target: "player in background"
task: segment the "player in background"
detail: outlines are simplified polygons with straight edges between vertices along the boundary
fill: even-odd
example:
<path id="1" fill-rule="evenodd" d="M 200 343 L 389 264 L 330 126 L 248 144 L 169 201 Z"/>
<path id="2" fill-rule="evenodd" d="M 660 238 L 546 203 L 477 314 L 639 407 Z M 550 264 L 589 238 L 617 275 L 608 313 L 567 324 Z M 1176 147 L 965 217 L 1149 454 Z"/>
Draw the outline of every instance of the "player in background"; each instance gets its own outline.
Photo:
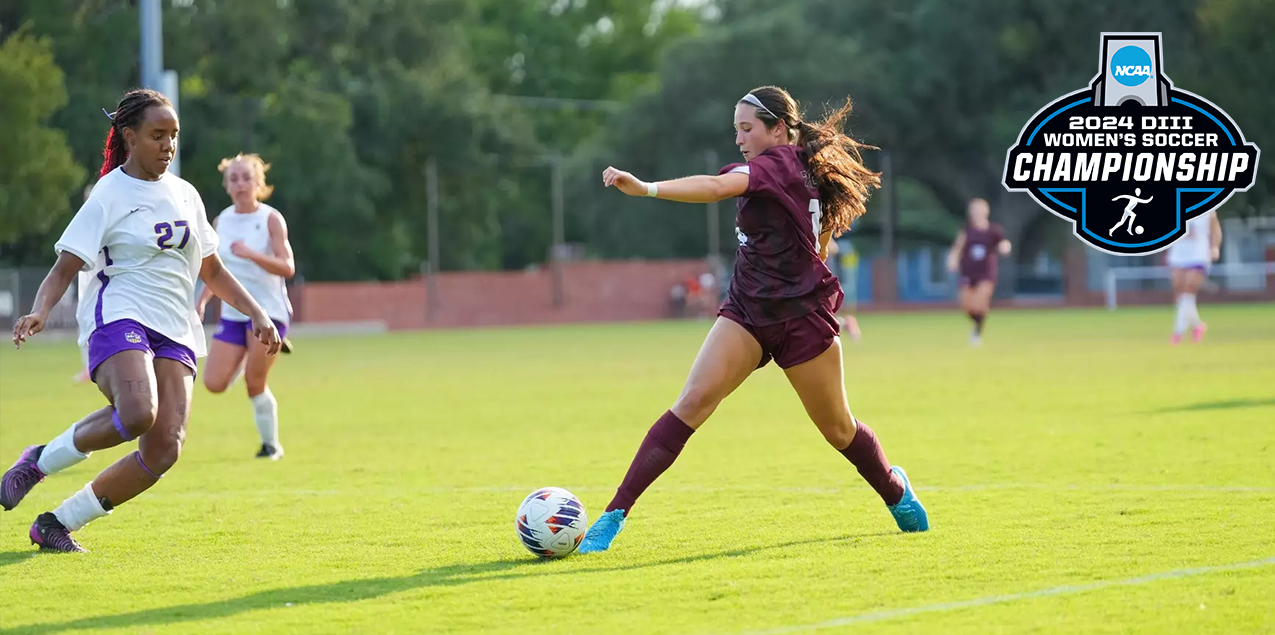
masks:
<path id="1" fill-rule="evenodd" d="M 851 279 L 855 273 L 846 261 L 857 258 L 852 247 L 848 254 L 842 254 L 839 240 L 830 240 L 827 245 L 827 261 L 832 262 L 836 269 L 835 274 L 839 280 Z M 861 331 L 856 318 L 853 314 L 853 306 L 857 304 L 856 299 L 851 296 L 850 307 L 843 302 L 842 308 L 837 312 L 836 317 L 840 327 L 846 330 L 851 340 L 857 343 L 861 338 Z M 852 288 L 857 292 L 857 287 Z"/>
<path id="2" fill-rule="evenodd" d="M 179 458 L 189 415 L 197 357 L 203 355 L 204 335 L 194 310 L 194 287 L 197 276 L 218 295 L 253 317 L 254 335 L 273 352 L 280 346 L 275 326 L 217 257 L 217 236 L 209 224 L 196 188 L 166 170 L 175 155 L 180 123 L 169 100 L 154 90 L 140 89 L 126 93 L 112 116 L 99 183 L 56 242 L 57 261 L 38 290 L 32 313 L 22 316 L 13 327 L 15 347 L 44 329 L 49 313 L 79 271 L 92 266 L 98 273 L 88 290 L 94 299 L 93 321 L 80 321 L 81 342 L 88 342 L 91 377 L 110 404 L 89 414 L 45 445 L 27 447 L 13 466 L 0 478 L 0 507 L 11 511 L 45 477 L 84 461 L 93 452 L 137 439 L 138 450 L 118 460 L 53 511 L 39 514 L 29 532 L 30 540 L 44 551 L 85 552 L 71 534 L 155 485 Z"/>
<path id="3" fill-rule="evenodd" d="M 227 268 L 269 315 L 285 344 L 284 352 L 289 352 L 286 337 L 292 311 L 285 282 L 295 274 L 295 265 L 286 223 L 278 210 L 264 203 L 274 190 L 265 180 L 270 167 L 257 154 L 240 154 L 221 161 L 218 168 L 223 175 L 223 184 L 233 203 L 219 214 L 213 222 L 220 239 L 219 253 Z M 279 438 L 277 401 L 266 384 L 275 359 L 263 344 L 249 337 L 250 318 L 232 307 L 223 307 L 204 370 L 204 385 L 212 393 L 223 393 L 242 371 L 262 444 L 255 457 L 277 460 L 284 454 Z M 213 292 L 205 288 L 196 306 L 201 319 Z"/>
<path id="4" fill-rule="evenodd" d="M 819 123 L 802 121 L 797 103 L 781 88 L 768 86 L 754 89 L 737 102 L 734 112 L 735 140 L 746 162 L 726 166 L 715 176 L 701 175 L 650 184 L 611 166 L 603 172 L 603 182 L 630 196 L 645 196 L 688 203 L 708 203 L 738 196 L 736 224 L 740 244 L 728 295 L 695 360 L 681 395 L 649 430 L 609 506 L 588 531 L 579 548 L 582 553 L 608 550 L 640 495 L 672 464 L 694 432 L 707 420 L 719 403 L 772 358 L 784 371 L 808 413 L 827 441 L 847 458 L 884 501 L 902 531 L 925 531 L 929 522 L 902 469 L 890 465 L 874 432 L 852 415 L 846 398 L 838 324 L 835 315 L 842 301 L 841 285 L 825 264 L 828 241 L 863 213 L 870 190 L 879 186 L 879 175 L 863 166 L 859 152 L 861 145 L 841 132 L 850 102 Z"/>
<path id="5" fill-rule="evenodd" d="M 1172 287 L 1176 305 L 1176 314 L 1173 333 L 1170 341 L 1174 346 L 1180 343 L 1186 330 L 1190 328 L 1193 341 L 1200 342 L 1208 326 L 1200 319 L 1196 301 L 1196 296 L 1205 279 L 1210 264 L 1219 260 L 1222 241 L 1222 227 L 1214 211 L 1188 220 L 1185 235 L 1168 248 L 1165 261 L 1170 268 Z"/>
<path id="6" fill-rule="evenodd" d="M 958 234 L 948 255 L 947 266 L 950 271 L 960 273 L 960 304 L 974 324 L 970 342 L 973 347 L 981 344 L 981 337 L 994 292 L 998 273 L 998 256 L 1011 254 L 1012 244 L 1004 238 L 1002 227 L 989 221 L 990 210 L 987 200 L 975 197 L 967 205 L 968 223 Z"/>
<path id="7" fill-rule="evenodd" d="M 95 274 L 90 270 L 81 270 L 77 275 L 76 286 L 77 294 L 77 325 L 81 319 L 80 313 L 86 305 L 91 306 L 93 301 L 86 292 Z M 91 381 L 91 375 L 89 367 L 89 350 L 87 344 L 79 346 L 81 357 L 81 371 L 72 377 L 75 383 L 85 383 Z"/>

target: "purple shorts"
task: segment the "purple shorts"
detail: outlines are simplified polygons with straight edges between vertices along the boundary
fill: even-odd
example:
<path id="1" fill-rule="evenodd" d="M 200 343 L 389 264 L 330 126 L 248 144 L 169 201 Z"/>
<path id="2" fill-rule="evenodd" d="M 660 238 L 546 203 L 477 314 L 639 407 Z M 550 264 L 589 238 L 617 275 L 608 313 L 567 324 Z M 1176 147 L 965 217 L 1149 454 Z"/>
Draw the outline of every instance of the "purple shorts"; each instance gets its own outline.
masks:
<path id="1" fill-rule="evenodd" d="M 727 304 L 719 310 L 719 315 L 739 324 L 757 340 L 762 349 L 762 358 L 757 368 L 763 367 L 773 358 L 780 368 L 786 369 L 814 359 L 828 349 L 840 333 L 840 326 L 831 303 L 826 303 L 814 311 L 803 316 L 775 324 L 762 326 L 749 324 Z"/>
<path id="2" fill-rule="evenodd" d="M 90 336 L 88 345 L 90 378 L 94 376 L 97 367 L 110 357 L 127 350 L 138 350 L 151 353 L 154 358 L 162 358 L 176 360 L 190 368 L 193 374 L 197 372 L 196 357 L 191 349 L 132 319 L 123 319 L 108 323 L 94 330 Z"/>
<path id="3" fill-rule="evenodd" d="M 213 339 L 237 346 L 247 347 L 248 338 L 251 332 L 251 322 L 232 320 L 221 318 Z M 272 319 L 277 329 L 281 339 L 286 336 L 288 326 L 280 321 Z"/>

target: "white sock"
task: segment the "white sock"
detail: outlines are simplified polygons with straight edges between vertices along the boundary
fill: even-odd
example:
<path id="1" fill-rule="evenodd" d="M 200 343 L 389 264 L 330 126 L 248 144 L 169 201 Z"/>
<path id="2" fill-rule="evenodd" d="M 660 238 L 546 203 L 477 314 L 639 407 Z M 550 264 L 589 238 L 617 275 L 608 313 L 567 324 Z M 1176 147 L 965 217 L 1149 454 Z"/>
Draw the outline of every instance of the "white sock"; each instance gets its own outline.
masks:
<path id="1" fill-rule="evenodd" d="M 1182 294 L 1178 299 L 1176 309 L 1176 313 L 1174 325 L 1174 334 L 1181 334 L 1186 330 L 1188 317 L 1187 300 L 1187 294 Z"/>
<path id="2" fill-rule="evenodd" d="M 1186 303 L 1186 318 L 1189 326 L 1196 326 L 1201 322 L 1197 307 L 1195 294 L 1184 294 L 1183 297 Z"/>
<path id="3" fill-rule="evenodd" d="M 88 458 L 91 453 L 81 453 L 74 444 L 74 431 L 78 424 L 78 422 L 60 435 L 48 443 L 44 448 L 37 462 L 37 466 L 43 474 L 50 475 L 59 472 L 79 463 Z"/>
<path id="4" fill-rule="evenodd" d="M 277 402 L 268 388 L 261 393 L 250 398 L 254 409 L 255 422 L 263 443 L 277 448 L 281 446 L 278 440 L 278 425 Z"/>
<path id="5" fill-rule="evenodd" d="M 67 499 L 53 512 L 59 521 L 70 531 L 77 531 L 93 520 L 107 515 L 111 512 L 105 510 L 89 483 L 81 490 Z"/>
<path id="6" fill-rule="evenodd" d="M 88 346 L 81 347 L 81 357 L 84 371 L 88 372 L 89 368 L 89 353 L 88 348 Z"/>

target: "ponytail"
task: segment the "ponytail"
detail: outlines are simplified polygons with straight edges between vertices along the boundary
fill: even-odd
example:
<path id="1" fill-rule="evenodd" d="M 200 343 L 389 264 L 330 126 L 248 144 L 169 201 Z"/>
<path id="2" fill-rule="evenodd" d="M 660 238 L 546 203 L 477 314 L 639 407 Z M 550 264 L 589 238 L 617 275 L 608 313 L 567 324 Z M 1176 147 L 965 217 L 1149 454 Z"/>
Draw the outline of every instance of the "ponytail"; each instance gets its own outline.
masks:
<path id="1" fill-rule="evenodd" d="M 831 231 L 835 237 L 848 230 L 853 222 L 866 212 L 866 202 L 872 190 L 880 187 L 880 173 L 873 172 L 863 165 L 861 149 L 876 149 L 860 143 L 842 132 L 844 121 L 851 111 L 851 101 L 848 97 L 843 106 L 815 124 L 797 120 L 794 126 L 808 172 L 819 193 L 824 214 L 822 231 Z"/>

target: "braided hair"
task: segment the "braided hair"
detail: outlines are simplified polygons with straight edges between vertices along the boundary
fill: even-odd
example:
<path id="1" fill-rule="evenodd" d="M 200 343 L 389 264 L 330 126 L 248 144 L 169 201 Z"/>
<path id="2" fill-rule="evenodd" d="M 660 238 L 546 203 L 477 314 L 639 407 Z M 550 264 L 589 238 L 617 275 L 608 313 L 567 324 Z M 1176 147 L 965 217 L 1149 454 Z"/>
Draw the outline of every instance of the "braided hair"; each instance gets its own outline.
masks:
<path id="1" fill-rule="evenodd" d="M 117 105 L 115 112 L 106 114 L 111 120 L 111 127 L 108 133 L 103 152 L 104 159 L 99 176 L 104 176 L 125 163 L 129 155 L 126 141 L 123 134 L 125 128 L 136 128 L 143 120 L 147 108 L 154 106 L 172 106 L 170 100 L 160 93 L 150 89 L 137 89 L 127 92 Z"/>

